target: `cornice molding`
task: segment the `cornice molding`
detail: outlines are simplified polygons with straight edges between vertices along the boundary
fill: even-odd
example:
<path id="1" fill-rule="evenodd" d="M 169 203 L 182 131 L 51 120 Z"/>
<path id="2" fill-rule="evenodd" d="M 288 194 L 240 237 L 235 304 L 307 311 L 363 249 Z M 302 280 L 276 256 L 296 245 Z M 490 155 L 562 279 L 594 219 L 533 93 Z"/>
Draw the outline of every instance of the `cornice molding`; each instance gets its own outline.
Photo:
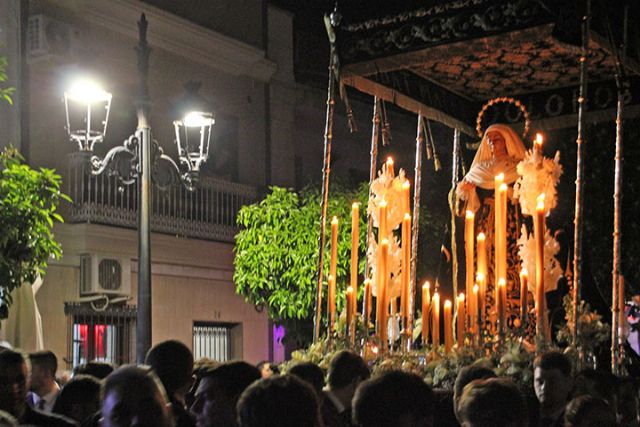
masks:
<path id="1" fill-rule="evenodd" d="M 148 42 L 152 46 L 233 75 L 247 76 L 263 82 L 269 82 L 277 67 L 275 63 L 266 58 L 264 50 L 262 50 L 219 33 L 205 28 L 179 17 L 137 0 L 87 0 L 81 17 L 93 25 L 100 26 L 134 39 L 138 37 L 137 23 L 141 13 L 145 13 L 150 24 L 148 30 Z"/>

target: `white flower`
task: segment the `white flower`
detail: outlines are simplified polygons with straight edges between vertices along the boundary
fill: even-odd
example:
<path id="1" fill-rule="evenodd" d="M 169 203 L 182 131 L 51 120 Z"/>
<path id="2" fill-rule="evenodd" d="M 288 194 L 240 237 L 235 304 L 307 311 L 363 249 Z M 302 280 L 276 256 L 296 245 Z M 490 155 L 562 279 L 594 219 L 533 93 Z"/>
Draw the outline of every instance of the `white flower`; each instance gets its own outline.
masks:
<path id="1" fill-rule="evenodd" d="M 559 162 L 560 160 L 560 155 L 557 151 L 553 160 L 548 158 L 539 158 L 537 154 L 530 150 L 525 154 L 525 158 L 517 165 L 517 171 L 520 176 L 514 185 L 514 198 L 519 199 L 521 207 L 522 213 L 526 215 L 532 215 L 536 212 L 537 198 L 540 194 L 545 193 L 545 206 L 547 213 L 557 205 L 557 193 L 556 188 L 562 173 L 562 167 Z"/>
<path id="2" fill-rule="evenodd" d="M 550 233 L 549 229 L 546 229 L 545 235 L 544 254 L 544 277 L 545 293 L 550 292 L 556 289 L 558 280 L 563 274 L 561 266 L 555 256 L 559 252 L 560 246 L 556 239 Z M 518 253 L 522 263 L 522 267 L 526 268 L 528 272 L 528 288 L 535 296 L 536 280 L 536 246 L 534 233 L 529 234 L 523 224 L 521 232 L 521 235 L 517 243 L 519 248 Z"/>

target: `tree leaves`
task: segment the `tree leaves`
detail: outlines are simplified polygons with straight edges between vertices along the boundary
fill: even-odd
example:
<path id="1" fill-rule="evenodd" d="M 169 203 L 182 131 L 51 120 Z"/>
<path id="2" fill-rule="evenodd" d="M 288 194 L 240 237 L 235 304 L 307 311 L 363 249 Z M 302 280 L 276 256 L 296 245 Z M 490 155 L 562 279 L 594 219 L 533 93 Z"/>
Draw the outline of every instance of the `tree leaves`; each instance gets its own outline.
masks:
<path id="1" fill-rule="evenodd" d="M 37 171 L 24 164 L 24 160 L 14 148 L 8 148 L 0 154 L 0 163 L 2 167 L 0 171 L 0 307 L 8 308 L 11 303 L 10 292 L 25 282 L 34 282 L 38 274 L 44 275 L 50 257 L 56 259 L 62 256 L 61 246 L 55 239 L 52 230 L 54 222 L 63 222 L 63 217 L 56 212 L 60 199 L 70 201 L 69 197 L 60 192 L 61 178 L 53 170 L 41 168 Z M 6 309 L 1 309 L 0 313 L 8 313 Z"/>

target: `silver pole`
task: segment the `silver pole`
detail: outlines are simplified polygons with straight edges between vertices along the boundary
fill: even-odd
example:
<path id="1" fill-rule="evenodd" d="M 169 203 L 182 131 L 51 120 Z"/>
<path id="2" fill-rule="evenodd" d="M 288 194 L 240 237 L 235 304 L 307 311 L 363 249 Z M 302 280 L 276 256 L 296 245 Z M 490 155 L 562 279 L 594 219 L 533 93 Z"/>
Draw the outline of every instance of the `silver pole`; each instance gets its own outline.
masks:
<path id="1" fill-rule="evenodd" d="M 583 180 L 584 170 L 584 162 L 583 164 L 586 121 L 588 66 L 588 53 L 591 0 L 585 0 L 586 7 L 584 15 L 582 18 L 582 43 L 580 61 L 580 88 L 578 102 L 578 133 L 576 141 L 577 148 L 576 177 L 575 213 L 574 222 L 574 251 L 573 266 L 574 270 L 573 299 L 573 317 L 574 321 L 573 336 L 573 342 L 576 343 L 579 332 L 579 317 L 580 313 L 579 306 L 581 299 L 582 273 L 582 240 L 583 236 L 582 217 L 582 213 L 584 190 Z"/>

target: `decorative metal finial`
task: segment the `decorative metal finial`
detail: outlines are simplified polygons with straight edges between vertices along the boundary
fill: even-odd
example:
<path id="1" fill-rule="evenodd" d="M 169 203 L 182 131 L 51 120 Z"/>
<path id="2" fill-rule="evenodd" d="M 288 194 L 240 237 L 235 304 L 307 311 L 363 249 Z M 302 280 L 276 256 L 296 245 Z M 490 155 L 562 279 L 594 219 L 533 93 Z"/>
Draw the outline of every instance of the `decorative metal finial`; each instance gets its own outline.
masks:
<path id="1" fill-rule="evenodd" d="M 333 12 L 330 15 L 330 21 L 331 25 L 335 28 L 339 26 L 342 20 L 342 14 L 339 12 L 338 7 L 338 1 L 335 2 L 335 3 Z"/>

